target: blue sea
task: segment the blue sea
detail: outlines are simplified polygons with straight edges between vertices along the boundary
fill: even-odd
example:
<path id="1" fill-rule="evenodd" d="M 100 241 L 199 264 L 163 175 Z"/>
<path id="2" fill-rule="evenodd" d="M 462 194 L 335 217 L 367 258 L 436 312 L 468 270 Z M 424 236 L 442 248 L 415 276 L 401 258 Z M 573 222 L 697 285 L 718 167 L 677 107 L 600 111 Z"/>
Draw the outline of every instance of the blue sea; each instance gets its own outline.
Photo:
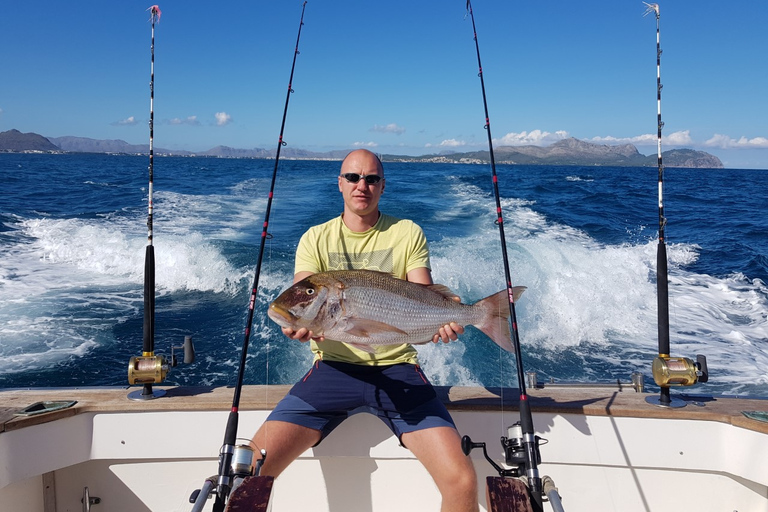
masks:
<path id="1" fill-rule="evenodd" d="M 147 240 L 148 160 L 147 156 L 0 154 L 0 387 L 102 386 L 127 385 L 128 359 L 142 354 L 144 257 Z M 539 381 L 628 381 L 633 371 L 643 372 L 652 390 L 651 361 L 657 355 L 656 256 L 658 241 L 657 168 L 517 166 L 497 165 L 512 283 L 529 288 L 516 306 L 525 370 L 537 372 Z M 155 352 L 167 354 L 191 334 L 197 350 L 196 362 L 171 369 L 166 382 L 173 385 L 234 385 L 236 380 L 260 238 L 274 160 L 156 157 L 154 164 L 154 238 L 157 291 Z M 707 355 L 711 380 L 686 392 L 768 396 L 768 171 L 753 170 L 668 168 L 664 173 L 672 356 Z M 382 211 L 419 222 L 430 241 L 434 280 L 451 288 L 470 303 L 506 287 L 489 165 L 387 163 Z M 268 302 L 291 283 L 294 250 L 301 234 L 310 226 L 340 214 L 342 203 L 336 184 L 339 162 L 280 160 L 245 375 L 246 384 L 288 384 L 301 376 L 312 358 L 306 345 L 287 339 L 265 315 Z M 436 385 L 516 386 L 515 360 L 471 326 L 457 343 L 419 346 L 422 366 Z"/>

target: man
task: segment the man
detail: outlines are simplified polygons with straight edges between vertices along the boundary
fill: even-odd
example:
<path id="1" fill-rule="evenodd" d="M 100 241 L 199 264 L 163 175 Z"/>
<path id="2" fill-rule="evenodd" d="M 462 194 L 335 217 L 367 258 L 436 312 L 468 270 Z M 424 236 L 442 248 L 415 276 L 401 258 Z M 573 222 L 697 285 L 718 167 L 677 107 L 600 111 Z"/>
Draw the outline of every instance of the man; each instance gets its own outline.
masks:
<path id="1" fill-rule="evenodd" d="M 312 368 L 277 406 L 253 438 L 255 445 L 268 453 L 261 471 L 262 475 L 277 476 L 304 451 L 316 445 L 347 417 L 350 411 L 364 410 L 378 416 L 399 437 L 401 444 L 412 451 L 433 478 L 442 496 L 441 512 L 478 512 L 477 479 L 471 460 L 461 452 L 460 437 L 449 414 L 418 366 L 417 352 L 410 344 L 378 346 L 372 355 L 343 343 L 318 336 L 304 328 L 295 331 L 283 327 L 284 335 L 302 342 L 310 341 L 316 359 Z M 338 184 L 345 204 L 342 215 L 307 231 L 301 238 L 296 254 L 294 284 L 314 273 L 330 270 L 365 269 L 383 271 L 415 283 L 432 284 L 427 243 L 421 228 L 411 221 L 398 219 L 381 213 L 377 207 L 385 188 L 383 168 L 377 156 L 366 150 L 355 150 L 342 163 Z M 433 336 L 433 342 L 455 340 L 465 329 L 452 322 Z M 376 401 L 358 402 L 366 390 L 376 396 Z"/>

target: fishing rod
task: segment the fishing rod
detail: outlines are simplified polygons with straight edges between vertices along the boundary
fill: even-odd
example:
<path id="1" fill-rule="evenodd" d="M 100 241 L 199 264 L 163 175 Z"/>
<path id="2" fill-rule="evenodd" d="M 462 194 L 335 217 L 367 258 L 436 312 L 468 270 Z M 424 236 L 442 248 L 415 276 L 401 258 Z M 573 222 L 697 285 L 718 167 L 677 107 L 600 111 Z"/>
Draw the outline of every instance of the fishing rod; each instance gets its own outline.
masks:
<path id="1" fill-rule="evenodd" d="M 281 149 L 286 143 L 283 139 L 285 125 L 290 97 L 294 91 L 292 87 L 296 58 L 299 53 L 299 44 L 306 5 L 305 0 L 302 5 L 301 16 L 285 102 L 272 177 L 264 219 L 260 245 L 248 308 L 248 312 L 236 386 L 234 393 L 232 406 L 228 419 L 223 442 L 219 457 L 219 470 L 216 491 L 216 498 L 213 509 L 214 512 L 222 512 L 229 494 L 232 489 L 233 479 L 230 474 L 233 458 L 236 448 L 238 421 L 238 412 L 244 377 L 244 373 L 260 275 L 264 251 L 268 234 L 268 227 Z M 267 454 L 262 450 L 262 460 Z"/>
<path id="2" fill-rule="evenodd" d="M 662 87 L 660 73 L 660 67 L 662 51 L 660 45 L 660 9 L 658 4 L 643 2 L 647 7 L 644 16 L 654 12 L 656 20 L 657 115 L 657 153 L 658 175 L 658 215 L 659 219 L 656 278 L 657 282 L 658 348 L 658 357 L 653 361 L 652 370 L 655 382 L 660 386 L 660 395 L 656 397 L 647 397 L 646 401 L 660 406 L 677 408 L 686 406 L 686 401 L 671 397 L 670 386 L 688 386 L 708 380 L 708 372 L 705 355 L 698 355 L 695 363 L 688 358 L 670 357 L 668 274 L 668 265 L 665 230 L 667 222 L 664 209 L 663 191 L 664 187 L 664 167 L 662 157 L 662 130 L 664 125 L 661 114 L 661 99 Z"/>
<path id="3" fill-rule="evenodd" d="M 478 64 L 485 116 L 485 129 L 487 133 L 493 185 L 498 218 L 496 222 L 499 229 L 507 291 L 508 291 L 512 338 L 516 362 L 518 385 L 520 392 L 520 425 L 509 430 L 518 432 L 509 439 L 502 438 L 508 462 L 511 458 L 527 476 L 529 489 L 535 510 L 542 510 L 542 481 L 539 475 L 538 466 L 540 459 L 538 447 L 538 439 L 535 435 L 530 405 L 526 389 L 519 334 L 517 323 L 513 289 L 505 238 L 501 203 L 496 170 L 489 116 L 480 52 L 474 16 L 470 0 L 467 0 L 466 8 L 471 18 Z M 471 445 L 471 440 L 467 439 L 462 444 Z"/>
<path id="4" fill-rule="evenodd" d="M 156 398 L 165 395 L 164 390 L 152 390 L 152 384 L 162 382 L 167 374 L 169 367 L 163 356 L 155 356 L 154 351 L 155 321 L 155 259 L 153 241 L 153 137 L 154 97 L 155 23 L 160 21 L 161 13 L 158 5 L 154 5 L 149 8 L 151 25 L 150 111 L 149 128 L 149 155 L 148 216 L 147 220 L 148 238 L 145 254 L 144 280 L 143 352 L 141 357 L 132 357 L 129 366 L 129 384 L 144 384 L 141 392 L 133 392 L 128 395 L 130 399 L 143 400 Z"/>

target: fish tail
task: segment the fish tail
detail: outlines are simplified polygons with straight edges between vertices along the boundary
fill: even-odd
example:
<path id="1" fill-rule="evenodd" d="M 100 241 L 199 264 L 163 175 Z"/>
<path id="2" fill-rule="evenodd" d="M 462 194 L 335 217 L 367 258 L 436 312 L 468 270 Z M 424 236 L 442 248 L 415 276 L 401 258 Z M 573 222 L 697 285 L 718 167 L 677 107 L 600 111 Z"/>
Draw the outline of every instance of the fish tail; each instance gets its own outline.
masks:
<path id="1" fill-rule="evenodd" d="M 510 310 L 507 290 L 505 289 L 478 302 L 474 306 L 482 309 L 485 313 L 483 319 L 480 324 L 474 325 L 494 341 L 498 345 L 503 349 L 510 352 L 514 351 L 511 339 L 511 333 L 509 323 Z M 517 301 L 526 288 L 522 286 L 513 287 L 514 300 Z"/>

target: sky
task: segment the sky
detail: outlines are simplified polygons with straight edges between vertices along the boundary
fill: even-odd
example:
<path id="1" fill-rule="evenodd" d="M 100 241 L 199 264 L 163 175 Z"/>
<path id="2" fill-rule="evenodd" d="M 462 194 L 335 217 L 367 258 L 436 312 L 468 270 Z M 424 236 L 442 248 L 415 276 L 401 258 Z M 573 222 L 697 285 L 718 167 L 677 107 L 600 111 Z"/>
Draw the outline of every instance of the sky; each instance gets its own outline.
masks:
<path id="1" fill-rule="evenodd" d="M 412 155 L 487 149 L 488 142 L 472 25 L 464 0 L 309 0 L 306 5 L 283 139 L 292 148 L 320 151 L 366 147 L 378 153 Z M 656 20 L 641 0 L 560 1 L 474 0 L 473 5 L 494 146 L 531 144 L 545 146 L 567 137 L 602 144 L 633 143 L 643 155 L 657 154 Z M 151 33 L 150 1 L 30 0 L 22 4 L 0 1 L 0 131 L 15 129 L 48 137 L 75 136 L 145 144 L 149 142 Z M 216 146 L 274 149 L 278 143 L 302 9 L 302 0 L 237 1 L 160 0 L 161 19 L 155 24 L 154 147 L 175 150 L 204 151 Z M 768 168 L 768 1 L 664 0 L 660 7 L 663 150 L 685 147 L 718 155 L 726 168 Z"/>

